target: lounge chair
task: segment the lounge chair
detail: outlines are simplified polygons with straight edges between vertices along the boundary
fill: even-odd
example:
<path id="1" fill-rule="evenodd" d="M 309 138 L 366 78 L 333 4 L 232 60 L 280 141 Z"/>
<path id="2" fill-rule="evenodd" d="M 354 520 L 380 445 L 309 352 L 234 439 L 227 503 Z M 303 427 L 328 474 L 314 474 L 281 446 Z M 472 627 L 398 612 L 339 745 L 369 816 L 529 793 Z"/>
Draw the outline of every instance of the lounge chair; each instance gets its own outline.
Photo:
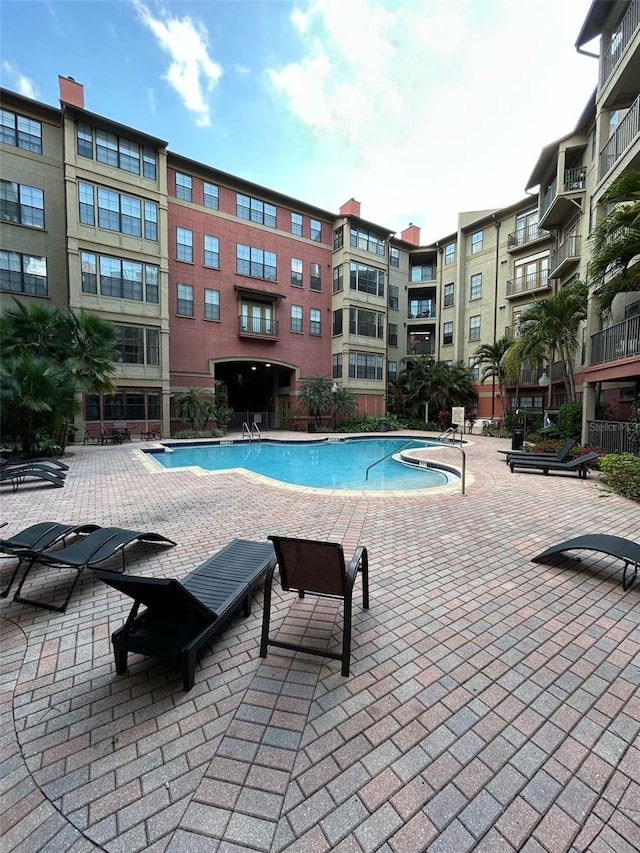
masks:
<path id="1" fill-rule="evenodd" d="M 120 553 L 122 558 L 122 572 L 125 567 L 125 550 L 128 545 L 138 541 L 154 544 L 174 546 L 175 542 L 157 533 L 136 531 L 117 527 L 101 528 L 66 547 L 53 552 L 34 549 L 28 549 L 22 555 L 24 561 L 29 561 L 13 599 L 17 601 L 30 604 L 59 612 L 65 612 L 74 589 L 85 568 L 94 566 Z M 21 590 L 32 569 L 37 565 L 52 567 L 67 567 L 76 569 L 76 573 L 63 605 L 57 606 L 22 596 Z"/>
<path id="2" fill-rule="evenodd" d="M 88 427 L 84 426 L 84 431 L 83 444 L 90 443 L 96 443 L 105 444 L 108 439 L 106 432 L 102 426 L 95 426 Z"/>
<path id="3" fill-rule="evenodd" d="M 544 458 L 560 462 L 569 461 L 571 452 L 577 443 L 576 439 L 572 438 L 567 438 L 560 449 L 556 453 L 548 452 L 523 451 L 507 450 L 498 450 L 498 452 L 506 455 L 506 462 L 508 465 L 512 458 Z"/>
<path id="4" fill-rule="evenodd" d="M 50 469 L 64 471 L 68 471 L 69 465 L 54 457 L 13 458 L 0 457 L 0 469 L 7 470 L 11 468 L 28 466 L 29 467 L 43 467 Z"/>
<path id="5" fill-rule="evenodd" d="M 344 599 L 344 617 L 342 649 L 339 653 L 287 641 L 271 639 L 269 635 L 271 604 L 271 591 L 274 567 L 266 574 L 260 656 L 266 658 L 268 646 L 300 651 L 342 661 L 342 676 L 348 676 L 350 671 L 352 607 L 354 584 L 359 571 L 362 577 L 363 595 L 363 609 L 369 608 L 368 568 L 368 553 L 366 547 L 358 546 L 347 568 L 342 545 L 328 542 L 275 536 L 268 536 L 274 545 L 282 588 L 287 591 L 291 589 L 297 590 L 301 599 L 307 592 L 317 595 Z"/>
<path id="6" fill-rule="evenodd" d="M 249 616 L 252 591 L 275 565 L 274 549 L 270 543 L 236 539 L 191 572 L 182 580 L 136 577 L 100 572 L 95 573 L 101 580 L 133 599 L 134 603 L 124 626 L 113 633 L 112 638 L 117 674 L 126 674 L 129 652 L 167 660 L 180 664 L 185 692 L 193 687 L 198 654 L 241 606 L 245 616 Z M 137 614 L 141 604 L 147 609 Z"/>
<path id="7" fill-rule="evenodd" d="M 100 526 L 95 524 L 67 524 L 47 521 L 32 525 L 5 539 L 0 539 L 0 552 L 10 557 L 18 557 L 18 562 L 7 585 L 0 593 L 1 598 L 7 597 L 19 570 L 25 558 L 25 552 L 34 551 L 45 551 L 61 543 L 66 547 L 68 537 L 74 535 L 84 535 L 98 530 Z"/>
<path id="8" fill-rule="evenodd" d="M 550 547 L 531 560 L 536 563 L 544 563 L 568 550 L 595 550 L 624 561 L 623 580 L 623 590 L 628 590 L 636 579 L 640 565 L 640 543 L 636 543 L 631 540 L 622 537 L 606 534 L 588 534 L 570 539 Z M 627 570 L 630 565 L 634 565 L 634 572 L 631 578 L 627 581 Z M 581 558 L 575 558 L 578 562 Z"/>
<path id="9" fill-rule="evenodd" d="M 154 440 L 160 438 L 160 423 L 152 425 L 149 425 L 148 429 L 140 432 L 140 438 L 146 440 Z"/>
<path id="10" fill-rule="evenodd" d="M 600 453 L 592 451 L 565 462 L 556 462 L 552 460 L 539 458 L 525 458 L 531 455 L 526 453 L 524 457 L 512 458 L 509 463 L 511 474 L 516 470 L 532 469 L 541 471 L 546 475 L 551 471 L 556 471 L 572 473 L 576 471 L 580 478 L 586 479 L 589 469 L 589 463 L 600 457 Z"/>
<path id="11" fill-rule="evenodd" d="M 54 487 L 59 488 L 63 487 L 65 483 L 66 474 L 63 470 L 57 471 L 39 466 L 31 466 L 26 465 L 6 468 L 0 468 L 0 484 L 11 483 L 14 493 L 21 484 L 28 480 L 36 480 L 45 481 L 51 483 Z"/>

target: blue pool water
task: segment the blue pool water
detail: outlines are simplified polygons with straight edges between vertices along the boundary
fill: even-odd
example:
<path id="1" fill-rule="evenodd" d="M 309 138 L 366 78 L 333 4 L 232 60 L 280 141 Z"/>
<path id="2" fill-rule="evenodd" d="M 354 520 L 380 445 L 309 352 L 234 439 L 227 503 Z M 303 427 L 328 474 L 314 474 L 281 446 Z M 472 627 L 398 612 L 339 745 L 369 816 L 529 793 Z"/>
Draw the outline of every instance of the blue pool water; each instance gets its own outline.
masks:
<path id="1" fill-rule="evenodd" d="M 451 474 L 445 470 L 418 467 L 401 463 L 391 457 L 372 467 L 366 480 L 366 468 L 390 452 L 435 446 L 432 442 L 416 440 L 408 444 L 406 438 L 354 439 L 323 442 L 288 442 L 262 441 L 199 445 L 173 445 L 170 452 L 148 452 L 158 463 L 168 468 L 195 466 L 208 470 L 243 468 L 286 483 L 324 489 L 370 491 L 427 489 L 451 483 Z"/>

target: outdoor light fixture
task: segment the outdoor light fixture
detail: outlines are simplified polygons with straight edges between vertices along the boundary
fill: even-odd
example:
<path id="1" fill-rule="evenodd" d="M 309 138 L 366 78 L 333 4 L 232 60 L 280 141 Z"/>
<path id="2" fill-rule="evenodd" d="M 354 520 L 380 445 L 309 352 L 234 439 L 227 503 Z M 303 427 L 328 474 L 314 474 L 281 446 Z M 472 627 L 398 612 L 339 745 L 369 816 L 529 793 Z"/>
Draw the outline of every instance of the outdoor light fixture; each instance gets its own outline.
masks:
<path id="1" fill-rule="evenodd" d="M 254 365 L 252 365 L 251 368 L 252 371 L 256 371 L 257 369 L 258 368 Z"/>
<path id="2" fill-rule="evenodd" d="M 334 395 L 338 392 L 339 388 L 339 387 L 335 381 L 332 385 L 331 390 L 331 391 Z"/>
<path id="3" fill-rule="evenodd" d="M 550 385 L 551 381 L 545 370 L 541 375 L 538 379 L 538 383 L 540 387 L 541 387 L 543 391 L 542 400 L 543 406 L 544 410 L 545 398 L 545 394 L 546 390 Z"/>

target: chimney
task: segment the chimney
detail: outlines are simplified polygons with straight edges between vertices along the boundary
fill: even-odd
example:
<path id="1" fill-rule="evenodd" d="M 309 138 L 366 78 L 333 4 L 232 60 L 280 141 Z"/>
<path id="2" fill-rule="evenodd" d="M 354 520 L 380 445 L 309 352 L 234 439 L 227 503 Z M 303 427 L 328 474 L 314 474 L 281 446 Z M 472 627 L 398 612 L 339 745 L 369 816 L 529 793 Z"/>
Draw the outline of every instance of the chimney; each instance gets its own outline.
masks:
<path id="1" fill-rule="evenodd" d="M 401 232 L 401 239 L 416 246 L 420 246 L 420 227 L 410 223 L 408 227 Z"/>
<path id="2" fill-rule="evenodd" d="M 61 103 L 71 105 L 84 110 L 84 86 L 76 82 L 73 77 L 65 77 L 58 75 L 60 99 Z"/>
<path id="3" fill-rule="evenodd" d="M 351 216 L 360 217 L 361 203 L 352 198 L 340 207 L 340 214 L 344 216 Z"/>

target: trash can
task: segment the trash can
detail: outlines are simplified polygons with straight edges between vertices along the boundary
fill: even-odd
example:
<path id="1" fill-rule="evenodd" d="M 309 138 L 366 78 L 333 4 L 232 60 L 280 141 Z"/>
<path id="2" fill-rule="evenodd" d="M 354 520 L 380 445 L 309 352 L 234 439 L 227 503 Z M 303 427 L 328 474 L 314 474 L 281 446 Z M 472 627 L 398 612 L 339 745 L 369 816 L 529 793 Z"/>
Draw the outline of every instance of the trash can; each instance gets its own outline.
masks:
<path id="1" fill-rule="evenodd" d="M 382 418 L 380 418 L 378 424 L 378 431 L 380 432 L 384 432 L 388 431 L 388 427 L 386 419 Z"/>
<path id="2" fill-rule="evenodd" d="M 308 433 L 316 433 L 316 425 L 315 421 L 311 420 L 309 420 L 307 425 L 307 429 Z"/>
<path id="3" fill-rule="evenodd" d="M 524 428 L 514 428 L 512 434 L 512 441 L 511 450 L 521 450 L 523 446 L 524 440 Z"/>

